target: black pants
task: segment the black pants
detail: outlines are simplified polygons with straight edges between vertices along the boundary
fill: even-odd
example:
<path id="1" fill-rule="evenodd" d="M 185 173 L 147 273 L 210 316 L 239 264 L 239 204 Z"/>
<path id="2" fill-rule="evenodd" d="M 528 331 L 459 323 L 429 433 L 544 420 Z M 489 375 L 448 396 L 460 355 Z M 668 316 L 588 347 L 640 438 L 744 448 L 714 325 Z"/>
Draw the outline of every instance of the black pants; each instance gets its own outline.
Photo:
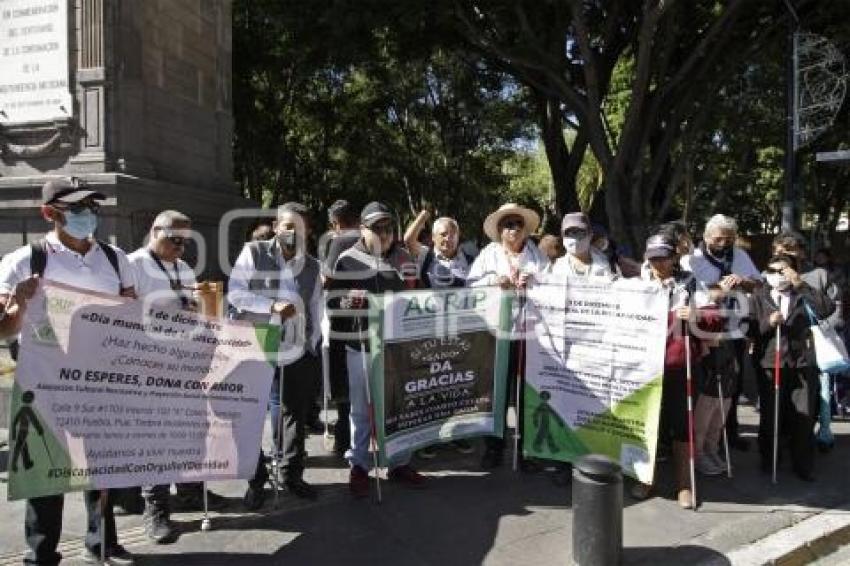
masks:
<path id="1" fill-rule="evenodd" d="M 64 500 L 63 494 L 29 499 L 26 503 L 25 526 L 25 538 L 30 549 L 23 560 L 24 564 L 56 564 L 61 560 L 61 556 L 56 550 L 61 535 Z M 87 515 L 87 530 L 85 540 L 85 547 L 97 555 L 100 551 L 101 535 L 101 491 L 87 491 L 83 493 Z M 107 500 L 103 517 L 105 521 L 106 545 L 108 549 L 118 544 L 114 517 L 111 502 Z"/>
<path id="2" fill-rule="evenodd" d="M 810 474 L 813 470 L 815 450 L 814 424 L 816 419 L 819 388 L 818 373 L 816 368 L 782 368 L 779 398 L 779 451 L 781 456 L 783 443 L 789 443 L 792 466 L 797 473 Z M 763 466 L 772 465 L 773 451 L 774 409 L 774 368 L 763 368 L 759 381 L 759 393 L 760 415 L 758 440 Z"/>
<path id="3" fill-rule="evenodd" d="M 728 439 L 737 439 L 739 434 L 738 410 L 739 398 L 744 389 L 745 383 L 745 377 L 749 374 L 745 369 L 747 365 L 752 366 L 753 362 L 748 350 L 749 346 L 747 340 L 742 339 L 732 341 L 738 366 L 738 379 L 735 380 L 734 390 L 726 393 L 731 395 L 731 403 L 729 411 L 726 417 L 726 428 Z"/>
<path id="4" fill-rule="evenodd" d="M 305 442 L 306 434 L 305 426 L 312 407 L 316 387 L 321 374 L 321 367 L 318 357 L 310 353 L 306 353 L 292 364 L 277 369 L 273 380 L 269 403 L 272 415 L 272 425 L 275 450 L 279 452 L 281 465 L 285 479 L 301 479 L 306 458 Z M 248 483 L 253 487 L 262 487 L 267 477 L 265 473 L 264 455 L 261 450 L 257 471 L 254 478 Z M 283 377 L 283 402 L 280 404 L 280 385 L 281 373 Z M 282 428 L 283 438 L 279 438 Z"/>
<path id="5" fill-rule="evenodd" d="M 672 441 L 679 442 L 688 442 L 687 382 L 686 368 L 673 368 L 665 367 L 664 372 L 659 423 L 659 435 L 663 435 Z M 697 383 L 693 383 L 695 392 Z"/>
<path id="6" fill-rule="evenodd" d="M 524 392 L 522 387 L 519 392 L 519 399 L 516 398 L 517 378 L 518 371 L 522 371 L 524 376 L 524 367 L 520 368 L 520 363 L 524 364 L 524 360 L 520 360 L 520 349 L 524 347 L 523 341 L 519 340 L 512 340 L 510 344 L 508 369 L 507 384 L 507 388 L 503 407 L 493 407 L 494 416 L 499 411 L 503 412 L 505 423 L 505 435 L 500 437 L 492 436 L 485 438 L 485 445 L 487 450 L 502 452 L 506 445 L 505 437 L 507 434 L 507 412 L 512 398 L 516 407 L 523 407 Z M 517 435 L 522 429 L 522 423 L 517 422 Z M 522 448 L 520 443 L 520 452 L 519 457 L 521 460 L 522 454 Z"/>

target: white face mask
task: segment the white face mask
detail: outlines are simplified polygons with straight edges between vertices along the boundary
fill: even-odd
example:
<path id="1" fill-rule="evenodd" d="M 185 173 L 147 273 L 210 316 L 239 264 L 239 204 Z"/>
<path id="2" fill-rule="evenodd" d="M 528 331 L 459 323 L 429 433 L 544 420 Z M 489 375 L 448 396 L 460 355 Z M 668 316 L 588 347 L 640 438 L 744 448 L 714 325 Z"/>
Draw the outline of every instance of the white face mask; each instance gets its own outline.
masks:
<path id="1" fill-rule="evenodd" d="M 791 286 L 790 282 L 784 275 L 777 273 L 773 274 L 767 274 L 765 277 L 767 282 L 771 288 L 781 291 L 786 290 Z"/>
<path id="2" fill-rule="evenodd" d="M 566 251 L 570 255 L 583 255 L 589 250 L 590 244 L 590 239 L 589 237 L 582 239 L 571 237 L 565 237 L 561 240 Z"/>

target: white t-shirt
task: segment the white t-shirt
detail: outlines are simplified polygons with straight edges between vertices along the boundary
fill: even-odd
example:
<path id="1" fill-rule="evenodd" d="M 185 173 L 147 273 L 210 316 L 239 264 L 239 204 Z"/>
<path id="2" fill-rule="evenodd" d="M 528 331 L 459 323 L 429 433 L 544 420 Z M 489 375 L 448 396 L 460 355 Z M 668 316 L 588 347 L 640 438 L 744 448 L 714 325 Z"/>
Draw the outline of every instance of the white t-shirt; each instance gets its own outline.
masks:
<path id="1" fill-rule="evenodd" d="M 433 260 L 430 265 L 428 271 L 429 280 L 432 288 L 442 288 L 447 287 L 452 283 L 453 278 L 460 279 L 465 281 L 469 273 L 470 266 L 465 254 L 462 250 L 458 249 L 454 258 L 448 258 L 444 257 L 435 250 L 433 256 Z M 420 274 L 424 266 L 424 262 L 430 249 L 426 246 L 421 246 L 417 260 L 417 264 Z"/>
<path id="2" fill-rule="evenodd" d="M 550 280 L 555 280 L 562 279 L 567 276 L 582 277 L 602 277 L 611 278 L 617 274 L 612 271 L 607 257 L 603 254 L 591 249 L 591 264 L 585 273 L 581 273 L 577 272 L 569 254 L 564 255 L 556 260 L 551 270 Z"/>
<path id="3" fill-rule="evenodd" d="M 179 284 L 183 287 L 194 287 L 197 283 L 195 275 L 191 267 L 182 259 L 172 262 L 161 260 L 162 265 L 167 271 L 167 275 L 158 265 L 147 248 L 140 248 L 126 257 L 133 268 L 136 292 L 139 299 L 154 299 L 158 305 L 182 308 L 182 303 L 180 298 L 172 288 L 172 281 Z M 183 294 L 187 299 L 191 299 L 193 292 L 189 289 L 184 289 Z"/>
<path id="4" fill-rule="evenodd" d="M 511 276 L 513 269 L 526 273 L 530 273 L 535 280 L 538 274 L 542 273 L 546 268 L 548 261 L 531 240 L 527 240 L 522 252 L 514 258 L 515 265 L 500 243 L 493 242 L 486 246 L 476 258 L 470 268 L 467 280 L 469 286 L 496 285 L 499 277 L 504 276 Z"/>
<path id="5" fill-rule="evenodd" d="M 53 231 L 45 235 L 47 259 L 43 278 L 80 288 L 117 296 L 122 288 L 126 289 L 134 286 L 134 273 L 124 252 L 115 246 L 110 246 L 114 251 L 118 261 L 120 278 L 98 243 L 94 240 L 87 253 L 83 255 L 64 246 Z M 0 265 L 0 294 L 11 294 L 16 285 L 31 276 L 30 264 L 32 247 L 27 245 L 19 248 L 4 257 Z"/>
<path id="6" fill-rule="evenodd" d="M 694 249 L 693 255 L 683 256 L 680 261 L 682 268 L 693 273 L 697 280 L 707 285 L 712 285 L 716 283 L 721 279 L 720 270 L 716 267 L 705 257 L 705 253 L 701 247 Z M 733 250 L 733 257 L 731 265 L 731 271 L 733 274 L 759 281 L 762 279 L 761 275 L 746 252 L 736 247 Z"/>

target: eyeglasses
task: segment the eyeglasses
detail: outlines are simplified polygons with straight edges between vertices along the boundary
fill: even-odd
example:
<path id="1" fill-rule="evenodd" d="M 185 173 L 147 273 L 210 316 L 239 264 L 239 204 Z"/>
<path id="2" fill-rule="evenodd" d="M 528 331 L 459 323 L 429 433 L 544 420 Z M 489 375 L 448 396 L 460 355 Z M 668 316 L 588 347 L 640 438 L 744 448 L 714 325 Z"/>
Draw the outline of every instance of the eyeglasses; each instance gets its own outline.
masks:
<path id="1" fill-rule="evenodd" d="M 370 227 L 370 230 L 378 234 L 392 234 L 394 231 L 394 226 L 390 223 L 386 223 L 384 224 L 376 224 Z"/>
<path id="2" fill-rule="evenodd" d="M 507 220 L 500 225 L 502 230 L 506 229 L 511 230 L 519 230 L 524 228 L 524 222 L 521 220 Z"/>
<path id="3" fill-rule="evenodd" d="M 58 205 L 54 203 L 52 206 L 57 210 L 61 212 L 69 212 L 73 214 L 78 214 L 87 209 L 96 214 L 98 213 L 101 207 L 97 202 L 91 201 L 83 201 L 81 202 Z"/>
<path id="4" fill-rule="evenodd" d="M 780 269 L 772 268 L 768 267 L 765 271 L 766 274 L 782 274 L 785 268 L 778 268 Z"/>
<path id="5" fill-rule="evenodd" d="M 583 239 L 588 235 L 588 231 L 583 229 L 577 228 L 568 228 L 561 233 L 565 237 L 571 237 L 579 239 Z"/>

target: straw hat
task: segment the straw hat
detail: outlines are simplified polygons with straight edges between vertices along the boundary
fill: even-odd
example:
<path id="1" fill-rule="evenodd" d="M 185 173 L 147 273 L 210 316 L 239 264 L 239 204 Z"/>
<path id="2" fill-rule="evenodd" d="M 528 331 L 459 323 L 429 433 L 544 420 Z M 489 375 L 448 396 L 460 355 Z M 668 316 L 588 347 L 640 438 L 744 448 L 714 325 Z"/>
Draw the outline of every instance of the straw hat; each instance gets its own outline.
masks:
<path id="1" fill-rule="evenodd" d="M 497 242 L 501 240 L 498 227 L 500 222 L 506 217 L 511 216 L 520 216 L 524 221 L 526 235 L 534 234 L 539 226 L 540 220 L 539 215 L 531 209 L 526 208 L 514 203 L 508 203 L 503 205 L 494 212 L 487 216 L 484 222 L 483 227 L 484 232 L 492 241 Z"/>

